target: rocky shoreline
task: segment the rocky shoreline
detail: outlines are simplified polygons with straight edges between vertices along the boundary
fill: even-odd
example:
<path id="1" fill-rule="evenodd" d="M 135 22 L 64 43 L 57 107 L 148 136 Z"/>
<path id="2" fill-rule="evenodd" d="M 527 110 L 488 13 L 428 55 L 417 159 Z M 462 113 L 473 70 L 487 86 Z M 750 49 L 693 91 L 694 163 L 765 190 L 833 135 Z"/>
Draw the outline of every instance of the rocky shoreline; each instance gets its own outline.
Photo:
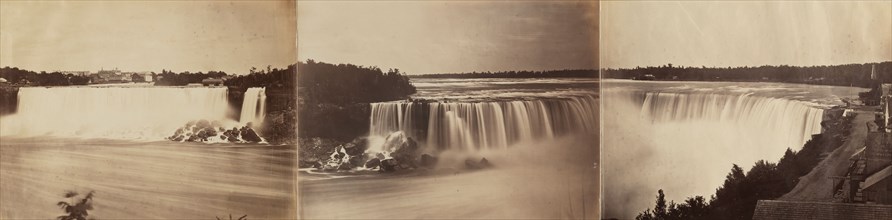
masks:
<path id="1" fill-rule="evenodd" d="M 351 172 L 361 170 L 368 170 L 386 173 L 399 171 L 436 168 L 439 158 L 435 155 L 424 153 L 418 143 L 414 140 L 396 133 L 400 136 L 390 136 L 383 149 L 390 149 L 382 152 L 369 152 L 368 140 L 364 138 L 357 138 L 348 142 L 331 139 L 317 138 L 300 139 L 299 146 L 303 146 L 299 152 L 298 166 L 303 169 L 311 168 L 319 172 L 335 173 L 340 172 Z M 464 161 L 465 168 L 469 170 L 475 170 L 493 167 L 492 163 L 485 158 L 480 159 L 470 158 Z"/>

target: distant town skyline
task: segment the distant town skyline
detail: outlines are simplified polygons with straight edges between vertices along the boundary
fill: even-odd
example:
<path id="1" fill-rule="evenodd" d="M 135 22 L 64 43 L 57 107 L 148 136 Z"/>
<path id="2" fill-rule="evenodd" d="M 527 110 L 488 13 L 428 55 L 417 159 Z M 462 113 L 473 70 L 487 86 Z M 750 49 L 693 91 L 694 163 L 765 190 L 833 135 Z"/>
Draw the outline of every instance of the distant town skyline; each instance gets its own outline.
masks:
<path id="1" fill-rule="evenodd" d="M 426 1 L 422 2 L 400 1 L 381 2 L 377 1 L 298 1 L 298 58 L 303 61 L 310 59 L 330 63 L 347 63 L 366 66 L 376 66 L 383 69 L 397 68 L 410 74 L 445 73 L 524 70 L 596 69 L 598 61 L 598 1 L 564 1 L 556 2 L 534 1 Z"/>
<path id="2" fill-rule="evenodd" d="M 771 65 L 812 66 L 892 61 L 892 1 L 870 1 L 848 2 L 822 1 L 733 1 L 603 1 L 601 7 L 601 55 L 603 68 L 628 68 L 665 65 L 671 63 L 676 66 L 737 67 Z"/>
<path id="3" fill-rule="evenodd" d="M 269 65 L 275 68 L 284 68 L 296 62 L 296 18 L 294 2 L 282 1 L 260 1 L 256 2 L 234 1 L 176 1 L 76 2 L 60 1 L 40 2 L 18 1 L 0 1 L 0 67 L 14 67 L 35 71 L 97 71 L 101 69 L 118 69 L 138 72 L 147 71 L 160 72 L 164 69 L 180 72 L 196 72 L 223 71 L 229 74 L 246 74 L 252 66 L 264 70 Z"/>

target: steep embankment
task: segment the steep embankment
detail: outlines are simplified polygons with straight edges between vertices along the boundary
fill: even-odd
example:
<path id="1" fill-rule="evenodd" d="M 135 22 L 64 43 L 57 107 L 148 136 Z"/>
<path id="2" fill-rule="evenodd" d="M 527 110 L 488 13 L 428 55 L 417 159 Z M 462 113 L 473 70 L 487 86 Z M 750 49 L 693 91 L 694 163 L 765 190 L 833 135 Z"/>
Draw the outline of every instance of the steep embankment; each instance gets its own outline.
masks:
<path id="1" fill-rule="evenodd" d="M 839 176 L 843 176 L 851 163 L 849 159 L 856 151 L 863 147 L 868 133 L 866 123 L 873 121 L 873 115 L 872 110 L 866 109 L 859 109 L 854 112 L 857 114 L 851 122 L 851 132 L 848 139 L 844 142 L 842 146 L 833 151 L 827 158 L 822 161 L 810 172 L 806 175 L 800 178 L 800 181 L 792 191 L 779 198 L 780 200 L 803 201 L 821 201 L 830 202 L 833 198 L 833 188 L 834 180 L 830 177 Z"/>

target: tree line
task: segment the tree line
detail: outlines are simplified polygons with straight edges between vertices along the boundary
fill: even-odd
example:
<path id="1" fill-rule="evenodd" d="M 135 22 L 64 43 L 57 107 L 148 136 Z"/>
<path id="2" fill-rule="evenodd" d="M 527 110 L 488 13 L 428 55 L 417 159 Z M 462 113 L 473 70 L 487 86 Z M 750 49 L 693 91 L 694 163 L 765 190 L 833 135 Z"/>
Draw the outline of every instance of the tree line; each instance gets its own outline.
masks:
<path id="1" fill-rule="evenodd" d="M 162 86 L 184 86 L 193 83 L 201 83 L 203 79 L 213 78 L 222 79 L 228 77 L 232 77 L 226 80 L 225 85 L 229 86 L 246 88 L 248 87 L 289 88 L 294 91 L 296 72 L 296 64 L 293 64 L 283 69 L 268 67 L 264 70 L 259 70 L 253 66 L 246 75 L 238 75 L 232 76 L 223 71 L 193 72 L 186 71 L 178 73 L 170 70 L 164 69 L 159 73 L 152 72 L 151 75 L 155 85 Z M 36 72 L 15 67 L 4 67 L 0 69 L 0 77 L 5 79 L 12 84 L 39 86 L 60 86 L 83 85 L 91 84 L 91 75 L 82 76 L 71 74 L 64 74 L 61 72 Z M 139 74 L 133 74 L 128 76 L 132 82 L 146 82 L 145 77 Z"/>
<path id="2" fill-rule="evenodd" d="M 778 66 L 738 67 L 677 67 L 670 64 L 659 66 L 638 67 L 631 69 L 605 69 L 602 78 L 626 79 L 674 80 L 683 81 L 727 81 L 750 82 L 771 82 L 794 83 L 845 86 L 869 87 L 876 81 L 871 79 L 871 70 L 875 65 L 878 81 L 887 83 L 892 82 L 892 62 L 884 62 L 880 63 L 852 64 L 825 66 L 794 66 L 782 65 Z"/>
<path id="3" fill-rule="evenodd" d="M 224 85 L 232 87 L 248 88 L 251 87 L 266 87 L 267 89 L 278 90 L 294 91 L 297 72 L 297 64 L 292 64 L 283 69 L 275 68 L 268 66 L 263 70 L 252 67 L 247 75 L 240 75 L 227 79 L 224 83 Z"/>
<path id="4" fill-rule="evenodd" d="M 161 73 L 152 73 L 152 77 L 154 81 L 154 85 L 163 86 L 184 86 L 193 83 L 201 83 L 202 80 L 210 78 L 222 78 L 228 75 L 227 73 L 220 71 L 210 71 L 206 73 L 201 72 L 193 73 L 188 71 L 177 73 L 169 70 L 163 69 Z M 133 76 L 135 83 L 138 77 Z"/>
<path id="5" fill-rule="evenodd" d="M 42 86 L 59 86 L 82 85 L 87 85 L 90 81 L 89 76 L 80 76 L 72 74 L 64 74 L 60 72 L 49 72 L 42 71 L 38 73 L 33 71 L 22 69 L 15 67 L 10 67 L 6 67 L 0 68 L 0 77 L 5 79 L 12 84 L 26 84 Z"/>
<path id="6" fill-rule="evenodd" d="M 588 69 L 577 69 L 573 70 L 559 70 L 537 71 L 519 71 L 481 72 L 459 73 L 443 73 L 431 74 L 413 75 L 412 78 L 597 78 L 599 75 L 598 70 Z"/>
<path id="7" fill-rule="evenodd" d="M 831 113 L 835 118 L 821 123 L 828 130 L 823 133 L 814 135 L 812 139 L 806 142 L 801 150 L 797 152 L 788 148 L 782 157 L 776 164 L 762 160 L 756 162 L 750 170 L 745 172 L 741 167 L 736 164 L 732 165 L 731 171 L 727 174 L 723 185 L 716 189 L 715 194 L 707 201 L 701 196 L 688 197 L 684 202 L 676 204 L 673 200 L 667 203 L 662 189 L 658 191 L 656 203 L 653 209 L 648 209 L 638 215 L 636 220 L 670 220 L 693 219 L 752 219 L 757 200 L 776 199 L 791 191 L 799 182 L 801 177 L 809 173 L 821 160 L 820 154 L 826 150 L 833 150 L 844 142 L 845 137 L 849 135 L 851 117 L 834 116 L 838 114 Z M 831 109 L 836 113 L 842 114 L 841 109 Z"/>
<path id="8" fill-rule="evenodd" d="M 310 103 L 336 103 L 340 104 L 353 103 L 367 103 L 403 99 L 416 92 L 416 88 L 409 82 L 409 78 L 398 69 L 390 69 L 385 72 L 377 67 L 367 67 L 350 64 L 331 64 L 307 59 L 307 62 L 298 62 L 299 71 L 298 78 L 299 97 Z"/>

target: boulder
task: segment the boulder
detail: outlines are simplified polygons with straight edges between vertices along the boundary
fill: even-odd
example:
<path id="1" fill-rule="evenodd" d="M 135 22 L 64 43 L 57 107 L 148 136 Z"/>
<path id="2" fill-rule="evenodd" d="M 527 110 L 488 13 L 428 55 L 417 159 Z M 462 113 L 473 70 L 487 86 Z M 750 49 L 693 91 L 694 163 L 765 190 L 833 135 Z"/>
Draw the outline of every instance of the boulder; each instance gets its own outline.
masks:
<path id="1" fill-rule="evenodd" d="M 492 166 L 492 165 L 485 157 L 483 158 L 482 158 L 478 164 L 483 168 L 493 167 Z"/>
<path id="2" fill-rule="evenodd" d="M 438 158 L 432 156 L 427 154 L 422 154 L 420 159 L 419 160 L 419 164 L 421 167 L 432 168 L 435 166 L 438 160 Z"/>
<path id="3" fill-rule="evenodd" d="M 418 158 L 419 151 L 418 144 L 411 138 L 406 138 L 407 141 L 400 145 L 398 149 L 390 154 L 390 155 L 400 163 L 405 164 L 410 167 L 416 167 L 416 158 Z"/>
<path id="4" fill-rule="evenodd" d="M 479 162 L 473 159 L 468 158 L 470 159 L 465 160 L 465 164 L 467 169 L 471 169 L 473 170 L 487 168 L 494 166 L 485 158 L 482 158 Z"/>
<path id="5" fill-rule="evenodd" d="M 370 169 L 378 167 L 381 163 L 381 162 L 378 158 L 374 158 L 372 159 L 367 161 L 363 166 Z"/>
<path id="6" fill-rule="evenodd" d="M 223 133 L 227 138 L 228 141 L 233 142 L 238 142 L 240 138 L 239 137 L 239 133 L 238 129 L 234 127 L 232 129 L 224 131 Z"/>
<path id="7" fill-rule="evenodd" d="M 362 155 L 367 150 L 368 146 L 366 140 L 363 138 L 356 138 L 358 139 L 354 139 L 352 142 L 342 145 L 346 148 L 345 149 L 349 155 Z"/>
<path id="8" fill-rule="evenodd" d="M 364 155 L 358 155 L 356 156 L 351 156 L 348 161 L 353 167 L 361 167 L 365 165 L 366 160 L 366 156 Z"/>
<path id="9" fill-rule="evenodd" d="M 247 127 L 243 127 L 241 131 L 240 130 L 240 135 L 243 141 L 254 143 L 262 141 L 262 140 L 256 132 L 251 128 Z"/>
<path id="10" fill-rule="evenodd" d="M 381 161 L 380 168 L 379 172 L 380 171 L 383 172 L 391 172 L 396 171 L 399 166 L 399 162 L 394 159 L 390 158 L 392 159 L 386 159 Z"/>

